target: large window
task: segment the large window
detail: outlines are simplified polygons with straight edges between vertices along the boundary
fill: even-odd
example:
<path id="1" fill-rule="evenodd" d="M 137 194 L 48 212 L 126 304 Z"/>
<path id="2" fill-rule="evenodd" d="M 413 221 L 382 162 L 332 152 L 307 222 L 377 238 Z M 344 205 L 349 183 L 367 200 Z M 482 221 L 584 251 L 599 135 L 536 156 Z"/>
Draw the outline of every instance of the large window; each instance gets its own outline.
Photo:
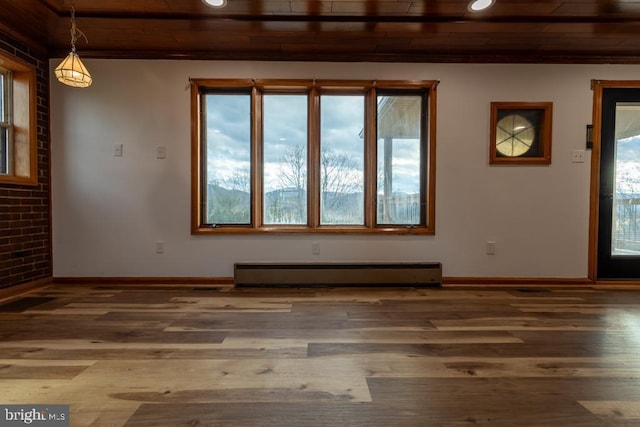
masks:
<path id="1" fill-rule="evenodd" d="M 195 234 L 285 232 L 434 234 L 435 113 L 437 81 L 408 82 L 320 81 L 292 80 L 286 81 L 192 80 L 193 157 L 192 230 Z"/>
<path id="2" fill-rule="evenodd" d="M 35 68 L 1 52 L 0 53 L 0 183 L 12 183 L 32 185 L 37 184 L 36 129 L 35 120 L 36 101 L 35 96 Z"/>

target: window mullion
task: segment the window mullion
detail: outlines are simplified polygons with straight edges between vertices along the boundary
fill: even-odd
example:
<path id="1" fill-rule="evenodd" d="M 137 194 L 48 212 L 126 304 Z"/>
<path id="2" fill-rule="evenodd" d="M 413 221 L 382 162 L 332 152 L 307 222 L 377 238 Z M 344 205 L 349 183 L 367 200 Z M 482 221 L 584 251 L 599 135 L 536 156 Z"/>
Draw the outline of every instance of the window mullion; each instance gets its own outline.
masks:
<path id="1" fill-rule="evenodd" d="M 252 227 L 257 228 L 264 226 L 263 209 L 263 164 L 264 160 L 263 149 L 264 138 L 263 127 L 263 93 L 257 88 L 253 86 L 252 93 L 252 135 L 251 139 L 252 149 L 252 164 L 251 193 L 252 215 Z"/>
<path id="2" fill-rule="evenodd" d="M 308 217 L 308 224 L 310 228 L 317 228 L 320 223 L 320 124 L 320 95 L 317 87 L 312 87 L 309 93 L 308 106 L 309 104 L 308 121 Z"/>
<path id="3" fill-rule="evenodd" d="M 365 172 L 364 176 L 365 190 L 364 198 L 365 208 L 365 227 L 370 228 L 374 228 L 377 208 L 376 187 L 377 189 L 377 161 L 376 138 L 376 131 L 377 123 L 376 119 L 377 107 L 376 101 L 377 97 L 375 88 L 371 88 L 366 94 L 365 117 Z"/>

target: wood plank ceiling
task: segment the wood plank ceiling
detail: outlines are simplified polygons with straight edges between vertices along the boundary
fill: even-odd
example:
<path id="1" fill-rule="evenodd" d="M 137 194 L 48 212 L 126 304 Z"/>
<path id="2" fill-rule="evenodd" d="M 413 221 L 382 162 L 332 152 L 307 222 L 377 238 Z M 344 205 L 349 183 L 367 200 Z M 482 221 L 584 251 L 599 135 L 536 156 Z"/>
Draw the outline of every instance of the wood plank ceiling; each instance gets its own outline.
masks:
<path id="1" fill-rule="evenodd" d="M 82 57 L 286 60 L 437 62 L 602 63 L 640 63 L 640 1 L 614 0 L 498 0 L 490 10 L 480 13 L 468 12 L 468 0 L 405 1 L 401 0 L 336 0 L 330 1 L 230 0 L 223 9 L 210 9 L 199 0 L 76 0 L 77 26 L 87 35 L 88 43 L 78 40 L 77 47 Z M 70 0 L 0 0 L 0 29 L 30 46 L 38 46 L 53 56 L 65 56 L 70 47 Z"/>

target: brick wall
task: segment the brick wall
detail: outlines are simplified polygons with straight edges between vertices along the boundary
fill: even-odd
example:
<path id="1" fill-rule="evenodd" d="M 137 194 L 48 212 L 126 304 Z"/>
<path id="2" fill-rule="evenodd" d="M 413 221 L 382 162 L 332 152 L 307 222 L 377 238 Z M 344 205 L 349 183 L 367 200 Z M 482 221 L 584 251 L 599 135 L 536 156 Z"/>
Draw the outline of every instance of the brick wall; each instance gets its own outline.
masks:
<path id="1" fill-rule="evenodd" d="M 51 261 L 50 182 L 49 163 L 50 159 L 49 140 L 49 78 L 48 61 L 46 57 L 35 52 L 26 46 L 0 33 L 0 50 L 37 66 L 37 142 L 38 182 L 37 186 L 29 186 L 0 183 L 0 288 L 6 287 L 51 276 Z"/>

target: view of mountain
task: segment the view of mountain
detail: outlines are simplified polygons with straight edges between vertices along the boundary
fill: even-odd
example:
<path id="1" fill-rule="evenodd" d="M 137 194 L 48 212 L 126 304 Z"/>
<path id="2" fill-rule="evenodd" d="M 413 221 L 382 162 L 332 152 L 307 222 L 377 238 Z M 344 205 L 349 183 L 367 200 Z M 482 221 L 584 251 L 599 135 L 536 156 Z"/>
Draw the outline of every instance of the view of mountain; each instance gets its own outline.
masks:
<path id="1" fill-rule="evenodd" d="M 640 136 L 618 140 L 616 146 L 616 194 L 618 198 L 640 198 Z"/>
<path id="2" fill-rule="evenodd" d="M 214 184 L 208 184 L 207 189 L 207 222 L 214 223 L 242 224 L 250 222 L 250 194 L 245 191 L 230 189 Z M 299 190 L 295 188 L 285 188 L 267 192 L 264 198 L 266 222 L 276 224 L 297 223 L 306 222 L 306 215 L 305 211 L 307 194 L 305 190 Z M 328 192 L 323 194 L 323 215 L 322 222 L 330 224 L 360 224 L 364 221 L 363 205 L 363 193 L 348 193 Z M 394 193 L 387 201 L 388 214 L 395 223 L 416 223 L 419 216 L 419 198 L 417 194 Z M 379 204 L 379 214 L 381 217 L 384 204 Z"/>

